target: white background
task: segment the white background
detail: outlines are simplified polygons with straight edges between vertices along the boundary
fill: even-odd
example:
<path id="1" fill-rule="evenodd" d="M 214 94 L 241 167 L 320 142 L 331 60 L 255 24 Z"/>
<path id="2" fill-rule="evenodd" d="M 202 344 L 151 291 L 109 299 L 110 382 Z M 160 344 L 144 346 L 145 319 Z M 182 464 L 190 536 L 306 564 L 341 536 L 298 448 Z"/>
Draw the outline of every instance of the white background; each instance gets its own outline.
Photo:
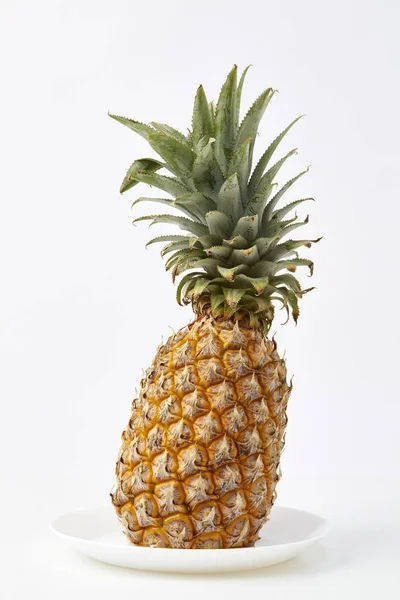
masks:
<path id="1" fill-rule="evenodd" d="M 143 249 L 150 233 L 161 234 L 160 225 L 149 232 L 145 223 L 133 229 L 131 219 L 147 210 L 129 205 L 146 187 L 119 196 L 118 189 L 127 167 L 136 158 L 153 155 L 141 138 L 107 117 L 108 110 L 146 122 L 157 119 L 183 130 L 190 124 L 192 102 L 198 83 L 203 83 L 210 98 L 216 99 L 223 80 L 233 64 L 252 65 L 243 96 L 244 108 L 267 86 L 278 89 L 260 128 L 258 155 L 295 116 L 307 113 L 282 144 L 281 152 L 300 147 L 277 180 L 282 183 L 308 165 L 312 167 L 287 200 L 312 195 L 317 201 L 298 213 L 312 213 L 306 237 L 325 236 L 308 254 L 316 261 L 315 291 L 302 300 L 299 326 L 280 326 L 282 312 L 274 325 L 281 352 L 286 351 L 289 373 L 295 375 L 283 469 L 282 496 L 286 503 L 352 519 L 351 511 L 375 510 L 373 520 L 383 515 L 399 522 L 394 477 L 399 477 L 399 402 L 397 380 L 399 326 L 398 239 L 399 197 L 399 5 L 395 0 L 357 1 L 183 1 L 11 1 L 1 0 L 1 219 L 0 223 L 1 293 L 0 297 L 1 491 L 2 542 L 6 555 L 21 542 L 32 544 L 28 561 L 19 560 L 10 571 L 32 598 L 53 598 L 56 590 L 82 597 L 111 585 L 125 595 L 136 581 L 114 570 L 111 575 L 92 563 L 76 566 L 81 578 L 62 568 L 63 561 L 35 571 L 29 567 L 49 518 L 67 510 L 106 503 L 121 433 L 142 368 L 149 365 L 159 341 L 191 320 L 191 308 L 180 308 L 157 248 Z M 231 598 L 251 584 L 244 577 L 231 588 L 214 581 Z M 180 595 L 197 585 L 185 579 L 163 588 Z M 5 598 L 20 598 L 19 587 L 12 578 Z M 273 576 L 278 583 L 290 579 L 290 566 Z M 370 563 L 358 563 L 360 580 L 366 581 Z M 273 585 L 260 573 L 251 580 L 253 585 Z M 318 587 L 328 597 L 322 566 Z M 151 591 L 150 580 L 137 578 L 137 583 Z M 300 577 L 297 593 L 307 586 L 307 577 Z M 51 537 L 41 546 L 53 553 Z M 385 577 L 394 574 L 387 559 Z M 366 586 L 373 595 L 372 580 Z"/>

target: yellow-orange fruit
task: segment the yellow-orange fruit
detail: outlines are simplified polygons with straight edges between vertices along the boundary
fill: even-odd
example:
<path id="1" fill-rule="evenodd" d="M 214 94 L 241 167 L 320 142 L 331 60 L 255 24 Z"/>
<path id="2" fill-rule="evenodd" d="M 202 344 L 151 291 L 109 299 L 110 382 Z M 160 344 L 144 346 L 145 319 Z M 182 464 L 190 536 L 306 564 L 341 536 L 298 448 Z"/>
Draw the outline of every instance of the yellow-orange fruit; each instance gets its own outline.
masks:
<path id="1" fill-rule="evenodd" d="M 122 444 L 116 467 L 117 484 L 112 494 L 112 500 L 127 537 L 133 544 L 156 547 L 187 548 L 223 548 L 252 546 L 258 538 L 258 532 L 267 519 L 276 496 L 275 488 L 280 476 L 280 462 L 287 420 L 286 409 L 292 386 L 287 384 L 285 361 L 278 356 L 275 341 L 267 339 L 260 329 L 247 327 L 243 323 L 203 316 L 171 336 L 167 342 L 159 347 L 155 359 L 142 380 L 138 397 L 134 399 L 129 423 L 122 436 Z"/>

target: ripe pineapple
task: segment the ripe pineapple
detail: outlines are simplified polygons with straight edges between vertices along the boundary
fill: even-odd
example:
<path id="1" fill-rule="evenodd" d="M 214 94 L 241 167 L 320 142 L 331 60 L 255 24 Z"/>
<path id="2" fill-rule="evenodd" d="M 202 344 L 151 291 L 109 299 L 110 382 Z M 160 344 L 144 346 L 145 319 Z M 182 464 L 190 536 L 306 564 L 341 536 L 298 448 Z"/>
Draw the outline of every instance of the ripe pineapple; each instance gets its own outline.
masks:
<path id="1" fill-rule="evenodd" d="M 174 278 L 183 275 L 177 288 L 177 299 L 180 304 L 192 303 L 195 319 L 159 347 L 154 360 L 141 381 L 138 397 L 133 400 L 130 420 L 122 436 L 122 444 L 116 467 L 117 484 L 112 494 L 112 500 L 127 537 L 133 544 L 156 547 L 185 548 L 223 548 L 253 546 L 274 502 L 287 420 L 286 409 L 292 386 L 287 382 L 285 360 L 279 357 L 275 340 L 266 338 L 274 316 L 274 304 L 279 301 L 296 322 L 298 317 L 298 301 L 309 289 L 303 290 L 293 273 L 298 266 L 307 266 L 312 274 L 313 262 L 298 256 L 296 249 L 320 240 L 282 240 L 287 234 L 308 221 L 296 222 L 297 216 L 285 220 L 286 215 L 310 197 L 294 201 L 279 209 L 277 205 L 282 196 L 306 171 L 302 172 L 275 192 L 274 177 L 295 149 L 269 167 L 270 158 L 297 118 L 269 145 L 252 172 L 252 159 L 257 127 L 274 92 L 270 87 L 260 95 L 239 124 L 240 97 L 247 68 L 238 82 L 236 65 L 224 83 L 217 104 L 208 103 L 203 87 L 198 88 L 194 104 L 192 128 L 187 137 L 170 126 L 154 122 L 149 125 L 114 115 L 109 115 L 145 138 L 164 162 L 148 158 L 134 161 L 123 180 L 121 194 L 141 182 L 161 189 L 172 198 L 139 198 L 133 204 L 144 201 L 158 202 L 181 211 L 185 216 L 166 214 L 141 217 L 134 220 L 177 225 L 186 234 L 157 236 L 148 243 L 163 242 L 162 256 L 169 256 L 165 265 Z M 169 171 L 169 176 L 156 173 L 162 169 Z"/>

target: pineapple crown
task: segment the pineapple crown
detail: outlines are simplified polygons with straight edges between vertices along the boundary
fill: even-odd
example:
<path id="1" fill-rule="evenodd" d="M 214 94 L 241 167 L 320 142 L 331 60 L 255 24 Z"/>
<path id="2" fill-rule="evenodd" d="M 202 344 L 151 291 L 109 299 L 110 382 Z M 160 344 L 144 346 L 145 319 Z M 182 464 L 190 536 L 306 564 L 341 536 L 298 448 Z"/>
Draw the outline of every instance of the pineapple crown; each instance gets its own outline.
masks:
<path id="1" fill-rule="evenodd" d="M 279 301 L 296 323 L 299 315 L 298 299 L 313 288 L 303 289 L 293 273 L 300 266 L 306 266 L 313 273 L 313 261 L 298 256 L 297 249 L 321 240 L 283 240 L 291 231 L 308 223 L 308 218 L 299 222 L 296 217 L 284 219 L 294 208 L 312 198 L 298 199 L 280 208 L 276 208 L 283 195 L 308 169 L 299 173 L 277 191 L 274 178 L 287 159 L 297 153 L 295 148 L 269 167 L 272 156 L 282 139 L 301 117 L 296 118 L 271 143 L 252 171 L 252 162 L 255 139 L 260 121 L 275 91 L 270 87 L 258 96 L 240 123 L 239 119 L 241 95 L 248 66 L 237 82 L 237 67 L 233 66 L 222 88 L 216 105 L 208 102 L 203 86 L 199 86 L 195 97 L 191 129 L 186 136 L 172 127 L 156 122 L 147 124 L 112 114 L 110 116 L 146 139 L 163 161 L 147 158 L 135 160 L 129 168 L 120 188 L 121 194 L 141 182 L 162 189 L 170 198 L 139 197 L 132 205 L 142 202 L 156 202 L 177 210 L 185 215 L 161 214 L 138 217 L 132 223 L 150 219 L 151 224 L 174 224 L 184 231 L 186 235 L 164 235 L 151 239 L 147 245 L 160 242 L 165 244 L 161 252 L 174 281 L 177 276 L 183 275 L 177 287 L 178 304 L 191 304 L 196 314 L 210 313 L 216 317 L 239 319 L 248 318 L 251 326 L 262 324 L 267 332 L 273 320 L 275 303 Z M 170 175 L 157 173 L 164 168 Z"/>

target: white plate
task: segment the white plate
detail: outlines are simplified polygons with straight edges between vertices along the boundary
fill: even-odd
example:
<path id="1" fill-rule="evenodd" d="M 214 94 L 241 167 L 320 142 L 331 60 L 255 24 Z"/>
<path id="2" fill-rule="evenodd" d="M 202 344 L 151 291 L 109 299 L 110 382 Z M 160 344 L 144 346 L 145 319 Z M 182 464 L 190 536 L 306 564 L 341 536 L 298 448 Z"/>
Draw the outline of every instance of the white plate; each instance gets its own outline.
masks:
<path id="1" fill-rule="evenodd" d="M 253 548 L 193 550 L 142 547 L 130 545 L 123 534 L 112 507 L 104 507 L 77 511 L 59 516 L 50 525 L 53 532 L 71 542 L 76 549 L 93 558 L 103 562 L 118 566 L 151 571 L 180 572 L 221 572 L 234 571 L 271 566 L 295 557 L 307 547 L 325 535 L 328 530 L 327 521 L 318 515 L 287 507 L 275 506 L 271 512 L 270 521 L 261 529 L 260 539 Z"/>

